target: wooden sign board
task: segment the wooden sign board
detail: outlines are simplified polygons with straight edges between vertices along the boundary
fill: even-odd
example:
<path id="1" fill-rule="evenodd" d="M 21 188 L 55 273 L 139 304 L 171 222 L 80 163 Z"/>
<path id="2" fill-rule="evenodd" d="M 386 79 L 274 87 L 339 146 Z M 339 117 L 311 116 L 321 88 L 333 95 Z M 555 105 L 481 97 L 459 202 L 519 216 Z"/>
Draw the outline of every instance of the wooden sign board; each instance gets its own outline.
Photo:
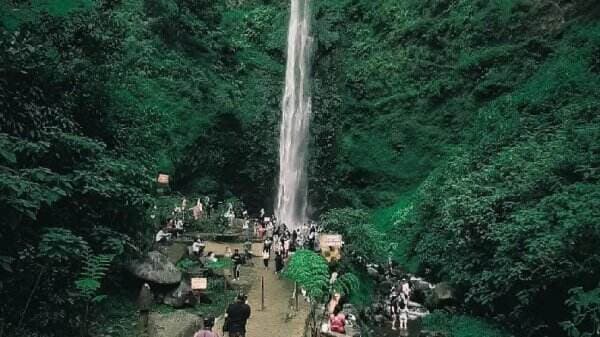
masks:
<path id="1" fill-rule="evenodd" d="M 159 174 L 157 180 L 158 183 L 164 185 L 168 185 L 169 183 L 169 175 L 163 174 Z"/>
<path id="2" fill-rule="evenodd" d="M 320 247 L 324 248 L 331 247 L 335 247 L 337 248 L 342 247 L 343 244 L 342 235 L 336 234 L 321 234 L 320 236 L 319 243 Z"/>
<path id="3" fill-rule="evenodd" d="M 191 286 L 192 290 L 206 290 L 207 288 L 207 278 L 191 278 Z"/>

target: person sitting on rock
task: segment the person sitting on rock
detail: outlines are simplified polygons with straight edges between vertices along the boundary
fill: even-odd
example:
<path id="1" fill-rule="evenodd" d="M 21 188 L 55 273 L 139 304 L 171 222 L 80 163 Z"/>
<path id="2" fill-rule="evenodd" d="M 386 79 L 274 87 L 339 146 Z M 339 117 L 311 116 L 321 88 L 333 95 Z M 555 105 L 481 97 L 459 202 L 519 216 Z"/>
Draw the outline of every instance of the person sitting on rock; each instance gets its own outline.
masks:
<path id="1" fill-rule="evenodd" d="M 329 323 L 331 332 L 335 332 L 344 334 L 345 332 L 346 319 L 345 315 L 341 312 L 341 309 L 339 305 L 335 308 L 333 315 L 332 313 L 330 316 Z"/>
<path id="2" fill-rule="evenodd" d="M 155 242 L 160 244 L 164 244 L 165 243 L 170 239 L 171 235 L 171 234 L 166 231 L 168 230 L 164 230 L 161 228 L 155 237 Z"/>
<path id="3" fill-rule="evenodd" d="M 217 333 L 212 331 L 212 329 L 214 325 L 215 320 L 213 317 L 209 316 L 203 319 L 203 328 L 195 333 L 193 337 L 220 337 Z"/>
<path id="4" fill-rule="evenodd" d="M 211 263 L 215 263 L 219 261 L 218 260 L 214 252 L 211 251 L 207 253 L 207 259 L 206 257 L 207 262 Z"/>
<path id="5" fill-rule="evenodd" d="M 192 251 L 194 255 L 198 257 L 202 256 L 203 251 L 205 247 L 205 244 L 200 237 L 192 244 Z"/>

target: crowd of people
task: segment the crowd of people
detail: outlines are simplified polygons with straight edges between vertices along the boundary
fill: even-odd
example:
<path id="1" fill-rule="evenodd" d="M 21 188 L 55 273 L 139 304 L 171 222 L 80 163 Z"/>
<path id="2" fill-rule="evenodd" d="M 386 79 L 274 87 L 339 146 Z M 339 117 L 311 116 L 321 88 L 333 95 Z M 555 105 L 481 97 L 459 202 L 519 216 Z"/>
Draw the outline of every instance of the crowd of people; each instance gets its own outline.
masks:
<path id="1" fill-rule="evenodd" d="M 278 275 L 283 269 L 284 263 L 297 249 L 306 249 L 315 250 L 318 234 L 320 230 L 316 224 L 304 224 L 298 228 L 294 229 L 290 229 L 285 224 L 277 225 L 276 218 L 274 221 L 269 218 L 263 218 L 263 221 L 258 222 L 256 228 L 256 235 L 263 242 L 262 257 L 265 269 L 269 268 L 270 259 L 274 257 L 275 267 L 275 271 Z"/>
<path id="2" fill-rule="evenodd" d="M 243 218 L 242 228 L 247 244 L 258 239 L 263 243 L 261 257 L 266 271 L 271 267 L 270 259 L 274 259 L 274 272 L 279 275 L 283 270 L 286 262 L 298 249 L 305 249 L 314 250 L 318 249 L 318 240 L 321 229 L 314 223 L 306 223 L 294 228 L 278 223 L 276 216 L 266 216 L 264 208 L 259 211 L 257 219 L 250 219 L 247 211 L 235 211 L 232 204 L 228 203 L 223 209 L 222 215 L 231 227 L 235 218 Z M 183 198 L 181 204 L 174 207 L 164 226 L 159 229 L 155 236 L 155 244 L 168 244 L 174 237 L 178 237 L 184 232 L 186 224 L 191 220 L 199 220 L 208 215 L 207 214 L 209 200 L 199 199 L 193 207 L 188 207 L 187 199 Z M 245 326 L 251 311 L 243 294 L 237 297 L 235 302 L 228 307 L 226 317 L 225 327 L 230 337 L 243 337 L 245 333 Z M 228 246 L 223 256 L 231 259 L 234 282 L 240 279 L 241 267 L 251 256 L 251 248 L 246 249 L 243 253 L 237 248 L 232 251 Z M 205 253 L 207 243 L 198 236 L 189 247 L 191 255 L 204 263 L 217 262 L 218 260 L 214 252 L 210 251 Z M 204 320 L 204 327 L 196 333 L 193 337 L 217 337 L 217 333 L 213 331 L 214 319 L 209 317 Z M 332 325 L 333 329 L 343 329 L 343 313 L 336 309 Z M 141 291 L 150 292 L 145 287 Z"/>

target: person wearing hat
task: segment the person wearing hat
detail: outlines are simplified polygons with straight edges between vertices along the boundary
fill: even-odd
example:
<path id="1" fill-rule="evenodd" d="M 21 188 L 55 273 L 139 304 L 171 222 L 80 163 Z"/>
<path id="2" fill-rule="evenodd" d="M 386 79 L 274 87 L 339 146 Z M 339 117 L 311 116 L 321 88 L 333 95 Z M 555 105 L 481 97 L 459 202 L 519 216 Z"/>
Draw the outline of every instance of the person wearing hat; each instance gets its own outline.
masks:
<path id="1" fill-rule="evenodd" d="M 203 319 L 203 328 L 195 333 L 193 337 L 220 337 L 217 333 L 212 331 L 214 324 L 215 319 L 213 317 L 209 316 Z"/>
<path id="2" fill-rule="evenodd" d="M 246 331 L 246 325 L 247 321 L 251 314 L 251 309 L 247 303 L 247 297 L 243 294 L 239 294 L 236 299 L 235 303 L 230 304 L 225 315 L 227 324 L 227 328 L 229 332 L 229 337 L 245 337 Z"/>

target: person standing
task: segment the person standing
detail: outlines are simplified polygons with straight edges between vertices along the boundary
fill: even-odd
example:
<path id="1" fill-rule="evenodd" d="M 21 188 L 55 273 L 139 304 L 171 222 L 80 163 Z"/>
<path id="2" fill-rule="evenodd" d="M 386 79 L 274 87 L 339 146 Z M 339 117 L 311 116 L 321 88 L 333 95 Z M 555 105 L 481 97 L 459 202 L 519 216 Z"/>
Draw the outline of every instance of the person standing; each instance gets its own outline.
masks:
<path id="1" fill-rule="evenodd" d="M 273 224 L 271 222 L 267 222 L 266 227 L 266 236 L 272 239 L 274 232 Z"/>
<path id="2" fill-rule="evenodd" d="M 315 248 L 316 230 L 317 229 L 313 226 L 311 226 L 308 236 L 308 249 L 310 250 L 314 250 Z"/>
<path id="3" fill-rule="evenodd" d="M 399 302 L 397 306 L 398 313 L 399 319 L 399 326 L 400 330 L 407 330 L 408 328 L 408 300 L 403 293 L 399 297 Z"/>
<path id="4" fill-rule="evenodd" d="M 269 249 L 266 248 L 266 246 L 263 250 L 262 256 L 264 265 L 266 270 L 268 270 L 269 261 L 270 257 Z"/>
<path id="5" fill-rule="evenodd" d="M 278 274 L 280 274 L 283 269 L 284 265 L 282 254 L 279 252 L 276 253 L 275 262 L 275 272 Z"/>
<path id="6" fill-rule="evenodd" d="M 246 331 L 246 324 L 248 319 L 251 315 L 251 310 L 250 306 L 246 303 L 248 298 L 243 294 L 239 294 L 236 299 L 235 303 L 229 305 L 225 316 L 227 320 L 227 326 L 229 333 L 229 337 L 245 337 Z"/>
<path id="7" fill-rule="evenodd" d="M 407 301 L 411 300 L 410 299 L 411 288 L 409 283 L 408 280 L 404 279 L 402 281 L 401 291 L 405 296 Z"/>
<path id="8" fill-rule="evenodd" d="M 272 243 L 273 243 L 270 237 L 267 237 L 265 241 L 264 242 L 263 249 L 269 251 L 269 252 L 271 251 Z"/>
<path id="9" fill-rule="evenodd" d="M 234 251 L 233 255 L 231 257 L 234 267 L 234 280 L 239 280 L 240 274 L 241 265 L 243 264 L 243 259 L 237 248 Z"/>
<path id="10" fill-rule="evenodd" d="M 290 240 L 287 236 L 283 241 L 283 248 L 284 258 L 286 258 L 286 260 L 289 256 L 290 244 Z"/>
<path id="11" fill-rule="evenodd" d="M 396 330 L 396 322 L 399 321 L 400 311 L 399 305 L 401 296 L 393 286 L 392 291 L 390 297 L 390 313 L 392 317 L 392 330 Z"/>
<path id="12" fill-rule="evenodd" d="M 192 208 L 193 217 L 196 221 L 201 219 L 202 218 L 203 210 L 203 205 L 200 199 L 198 199 L 197 202 L 196 206 Z"/>
<path id="13" fill-rule="evenodd" d="M 143 335 L 148 335 L 148 329 L 149 313 L 152 305 L 154 301 L 154 296 L 152 292 L 148 283 L 144 283 L 140 291 L 137 302 L 139 312 L 140 316 L 140 327 Z"/>

